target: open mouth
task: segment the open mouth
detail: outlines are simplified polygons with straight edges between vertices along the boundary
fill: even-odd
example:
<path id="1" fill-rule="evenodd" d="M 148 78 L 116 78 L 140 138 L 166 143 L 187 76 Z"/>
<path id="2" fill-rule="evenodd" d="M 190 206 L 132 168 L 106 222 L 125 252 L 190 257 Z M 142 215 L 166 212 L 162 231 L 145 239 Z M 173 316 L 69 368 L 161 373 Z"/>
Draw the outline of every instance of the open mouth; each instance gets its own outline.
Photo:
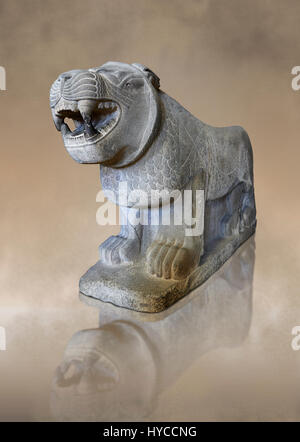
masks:
<path id="1" fill-rule="evenodd" d="M 95 102 L 92 109 L 85 109 L 80 107 L 80 101 L 78 106 L 78 110 L 70 109 L 59 109 L 55 111 L 54 121 L 57 128 L 66 139 L 72 140 L 84 138 L 87 139 L 94 138 L 98 141 L 108 135 L 116 126 L 120 117 L 120 109 L 117 103 L 109 100 L 103 100 L 105 101 Z"/>
<path id="2" fill-rule="evenodd" d="M 119 374 L 117 369 L 113 362 L 109 358 L 102 354 L 99 355 L 92 352 L 89 355 L 89 351 L 83 350 L 83 354 L 77 354 L 75 358 L 70 360 L 64 361 L 62 363 L 56 370 L 55 376 L 56 386 L 63 387 L 74 385 L 78 385 L 84 377 L 90 380 L 86 385 L 86 387 L 93 386 L 92 390 L 105 391 L 113 389 L 119 381 Z M 80 389 L 81 394 L 90 393 L 91 388 L 87 388 L 85 392 L 82 384 Z M 100 358 L 93 360 L 95 356 Z M 78 348 L 77 351 L 81 349 Z"/>

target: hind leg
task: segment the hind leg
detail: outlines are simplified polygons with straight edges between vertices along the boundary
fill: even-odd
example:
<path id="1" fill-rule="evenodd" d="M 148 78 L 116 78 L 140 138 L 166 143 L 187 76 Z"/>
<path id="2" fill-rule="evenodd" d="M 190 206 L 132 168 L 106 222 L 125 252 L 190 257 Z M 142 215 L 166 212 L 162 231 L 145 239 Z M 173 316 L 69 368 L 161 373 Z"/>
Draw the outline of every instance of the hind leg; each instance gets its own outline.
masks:
<path id="1" fill-rule="evenodd" d="M 249 228 L 253 227 L 256 223 L 256 208 L 255 203 L 254 190 L 253 186 L 245 185 L 244 191 L 242 197 L 240 215 L 240 232 L 242 232 Z"/>
<path id="2" fill-rule="evenodd" d="M 238 235 L 240 230 L 240 217 L 241 205 L 243 190 L 243 184 L 238 184 L 225 198 L 225 215 L 222 217 L 220 227 L 222 237 L 229 237 Z"/>
<path id="3" fill-rule="evenodd" d="M 243 232 L 247 229 L 252 227 L 256 222 L 256 212 L 254 194 L 254 190 L 252 186 L 246 183 L 241 183 L 236 186 L 226 198 L 226 212 L 221 221 L 221 236 L 226 237 L 235 236 Z"/>

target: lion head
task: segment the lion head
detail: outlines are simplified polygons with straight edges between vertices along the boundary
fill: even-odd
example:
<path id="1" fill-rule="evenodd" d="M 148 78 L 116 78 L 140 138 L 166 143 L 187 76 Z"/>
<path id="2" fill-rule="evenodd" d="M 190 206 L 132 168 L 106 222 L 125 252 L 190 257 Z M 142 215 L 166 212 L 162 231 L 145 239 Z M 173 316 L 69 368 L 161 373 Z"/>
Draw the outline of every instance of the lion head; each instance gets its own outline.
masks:
<path id="1" fill-rule="evenodd" d="M 156 399 L 157 371 L 152 351 L 138 329 L 128 323 L 120 321 L 114 321 L 98 329 L 82 330 L 74 334 L 68 343 L 64 353 L 63 360 L 57 368 L 52 382 L 51 399 L 51 407 L 53 415 L 57 418 L 65 420 L 74 419 L 88 420 L 93 419 L 118 419 L 126 417 L 143 417 L 152 411 Z"/>
<path id="2" fill-rule="evenodd" d="M 151 143 L 157 132 L 160 120 L 160 111 L 158 94 L 159 84 L 159 79 L 151 70 L 140 64 L 129 64 L 117 62 L 109 62 L 99 67 L 86 70 L 74 70 L 61 74 L 53 84 L 50 93 L 50 104 L 54 122 L 57 130 L 61 132 L 66 149 L 73 159 L 80 163 L 99 163 L 115 167 L 125 166 L 133 162 L 141 156 Z M 73 120 L 74 130 L 70 128 L 67 121 L 69 119 Z"/>

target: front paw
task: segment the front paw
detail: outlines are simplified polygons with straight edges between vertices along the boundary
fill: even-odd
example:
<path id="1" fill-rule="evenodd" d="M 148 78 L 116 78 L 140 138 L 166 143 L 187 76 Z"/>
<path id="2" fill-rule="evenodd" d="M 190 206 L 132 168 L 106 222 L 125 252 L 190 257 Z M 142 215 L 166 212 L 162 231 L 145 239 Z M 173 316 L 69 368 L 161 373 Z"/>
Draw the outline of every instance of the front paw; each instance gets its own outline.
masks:
<path id="1" fill-rule="evenodd" d="M 137 257 L 139 253 L 140 243 L 135 239 L 131 239 L 118 235 L 116 236 L 111 236 L 99 246 L 99 252 L 100 258 L 105 264 L 112 265 L 117 265 L 123 263 L 133 263 Z"/>
<path id="2" fill-rule="evenodd" d="M 182 240 L 174 239 L 167 239 L 164 235 L 160 235 L 149 247 L 146 254 L 146 259 L 147 271 L 151 274 L 161 278 L 178 280 L 185 279 L 199 264 L 201 253 L 202 253 L 201 238 L 197 237 L 187 237 Z"/>

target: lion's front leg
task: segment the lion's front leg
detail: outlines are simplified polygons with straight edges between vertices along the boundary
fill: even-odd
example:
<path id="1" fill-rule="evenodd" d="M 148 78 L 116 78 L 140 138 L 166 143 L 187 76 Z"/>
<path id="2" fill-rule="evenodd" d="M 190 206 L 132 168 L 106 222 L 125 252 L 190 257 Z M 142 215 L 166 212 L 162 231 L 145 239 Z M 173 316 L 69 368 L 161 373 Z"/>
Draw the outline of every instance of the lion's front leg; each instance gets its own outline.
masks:
<path id="1" fill-rule="evenodd" d="M 175 225 L 173 215 L 173 224 L 169 225 L 160 225 L 155 239 L 150 245 L 147 250 L 146 257 L 147 271 L 151 274 L 161 278 L 179 280 L 184 279 L 199 265 L 201 256 L 204 249 L 204 238 L 203 234 L 204 226 L 204 208 L 205 204 L 204 185 L 203 177 L 197 175 L 189 184 L 182 194 L 182 221 L 181 225 Z"/>
<path id="2" fill-rule="evenodd" d="M 134 225 L 133 219 L 139 216 L 139 210 L 134 208 L 120 207 L 120 213 L 121 229 L 118 235 L 110 237 L 99 246 L 99 253 L 101 261 L 109 265 L 116 265 L 124 263 L 133 263 L 139 256 L 141 247 L 142 229 L 142 225 L 140 224 Z"/>
<path id="3" fill-rule="evenodd" d="M 146 260 L 147 258 L 147 270 L 149 273 L 161 278 L 179 280 L 184 279 L 198 266 L 202 252 L 202 237 L 186 237 L 182 239 L 173 238 L 168 235 L 159 233 L 156 240 L 151 244 L 147 251 Z"/>

